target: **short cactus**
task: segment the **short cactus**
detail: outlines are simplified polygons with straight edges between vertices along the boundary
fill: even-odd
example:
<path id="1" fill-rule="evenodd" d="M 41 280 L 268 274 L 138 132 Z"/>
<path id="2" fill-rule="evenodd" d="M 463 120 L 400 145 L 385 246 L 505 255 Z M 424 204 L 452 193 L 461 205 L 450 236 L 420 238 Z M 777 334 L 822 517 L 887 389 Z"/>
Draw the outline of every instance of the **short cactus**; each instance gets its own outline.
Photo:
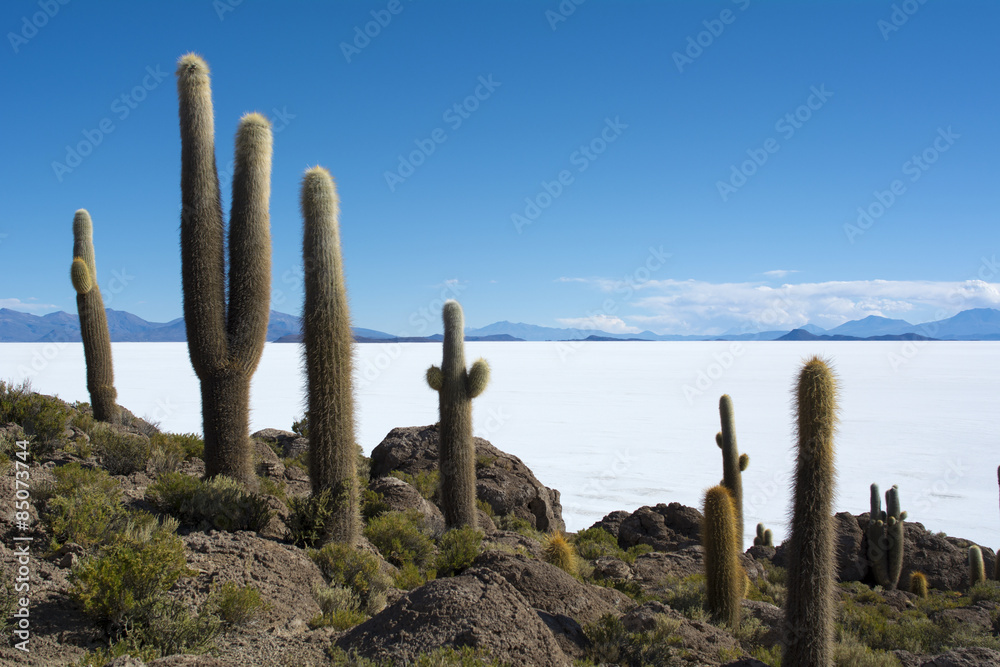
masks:
<path id="1" fill-rule="evenodd" d="M 309 440 L 309 474 L 314 497 L 328 489 L 335 505 L 326 526 L 323 540 L 354 544 L 360 533 L 360 527 L 352 382 L 352 360 L 353 342 L 341 256 L 339 226 L 339 202 L 333 181 L 328 171 L 319 166 L 307 171 L 302 182 L 301 206 L 304 223 L 303 252 L 305 299 L 302 321 L 308 392 Z"/>
<path id="2" fill-rule="evenodd" d="M 73 261 L 71 267 L 71 280 L 77 295 L 77 305 L 87 370 L 87 387 L 90 394 L 94 419 L 104 422 L 114 422 L 118 420 L 119 410 L 116 402 L 117 394 L 114 384 L 112 352 L 106 314 L 97 280 L 92 225 L 88 211 L 81 209 L 75 212 L 73 225 L 74 235 Z"/>
<path id="3" fill-rule="evenodd" d="M 439 393 L 439 465 L 441 477 L 441 505 L 447 527 L 452 528 L 465 525 L 477 529 L 477 518 L 475 476 L 475 451 L 472 436 L 472 417 L 471 400 L 483 393 L 489 381 L 490 369 L 486 361 L 480 358 L 467 371 L 464 359 L 464 321 L 462 309 L 457 301 L 449 300 L 444 304 L 442 313 L 444 325 L 443 362 L 441 367 L 431 366 L 426 375 L 428 385 Z"/>
<path id="4" fill-rule="evenodd" d="M 542 554 L 545 561 L 560 568 L 570 574 L 576 577 L 578 565 L 578 560 L 574 548 L 562 533 L 557 532 L 550 535 L 545 542 Z"/>
<path id="5" fill-rule="evenodd" d="M 744 595 L 746 575 L 739 561 L 739 554 L 742 546 L 738 539 L 735 504 L 730 490 L 721 484 L 706 491 L 704 506 L 704 516 L 701 530 L 706 578 L 706 602 L 709 612 L 716 621 L 724 623 L 734 629 L 740 627 L 741 601 Z"/>
<path id="6" fill-rule="evenodd" d="M 269 210 L 272 134 L 269 120 L 257 113 L 246 114 L 240 122 L 235 141 L 232 206 L 228 234 L 228 263 L 214 144 L 214 119 L 208 66 L 201 57 L 191 53 L 180 58 L 176 72 L 180 115 L 181 145 L 181 250 L 183 305 L 190 359 L 201 384 L 206 476 L 226 475 L 253 489 L 258 483 L 252 463 L 249 430 L 249 382 L 262 356 L 269 317 L 271 254 Z"/>
<path id="7" fill-rule="evenodd" d="M 736 441 L 732 399 L 728 394 L 720 397 L 719 406 L 721 425 L 721 430 L 716 436 L 716 441 L 723 454 L 723 484 L 732 494 L 736 512 L 738 542 L 742 550 L 743 540 L 743 497 L 741 472 L 746 470 L 749 462 L 748 455 L 739 453 Z"/>
<path id="8" fill-rule="evenodd" d="M 872 484 L 870 488 L 870 514 L 867 532 L 868 554 L 876 582 L 888 591 L 897 588 L 901 573 L 905 546 L 904 533 L 904 522 L 908 513 L 900 511 L 899 491 L 896 485 L 886 492 L 886 511 L 882 511 L 878 484 Z"/>
<path id="9" fill-rule="evenodd" d="M 983 556 L 980 547 L 976 545 L 969 546 L 968 556 L 969 568 L 970 586 L 974 586 L 977 584 L 982 583 L 986 580 Z"/>
<path id="10" fill-rule="evenodd" d="M 798 452 L 794 482 L 794 501 L 788 555 L 788 594 L 785 609 L 786 634 L 782 662 L 785 667 L 829 667 L 833 662 L 834 612 L 833 590 L 835 585 L 833 508 L 834 488 L 834 437 L 837 420 L 837 382 L 831 370 L 824 361 L 814 357 L 804 365 L 799 376 L 796 391 Z"/>
<path id="11" fill-rule="evenodd" d="M 910 583 L 909 588 L 910 592 L 921 598 L 928 598 L 928 582 L 926 577 L 922 572 L 915 571 L 910 574 Z"/>
<path id="12" fill-rule="evenodd" d="M 756 536 L 754 539 L 754 546 L 761 546 L 774 547 L 772 529 L 765 529 L 764 523 L 757 523 Z"/>

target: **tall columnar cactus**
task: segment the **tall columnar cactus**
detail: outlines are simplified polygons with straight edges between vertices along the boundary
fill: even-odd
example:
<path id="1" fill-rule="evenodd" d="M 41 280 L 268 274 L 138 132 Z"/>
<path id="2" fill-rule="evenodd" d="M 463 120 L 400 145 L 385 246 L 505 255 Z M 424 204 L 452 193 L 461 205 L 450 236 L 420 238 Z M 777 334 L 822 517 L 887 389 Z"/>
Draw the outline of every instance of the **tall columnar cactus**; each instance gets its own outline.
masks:
<path id="1" fill-rule="evenodd" d="M 763 546 L 772 547 L 774 546 L 773 539 L 773 533 L 771 529 L 765 529 L 764 523 L 758 523 L 756 529 L 756 535 L 753 542 L 755 546 Z"/>
<path id="2" fill-rule="evenodd" d="M 745 454 L 740 454 L 737 447 L 734 423 L 732 398 L 728 395 L 722 395 L 719 404 L 721 423 L 721 430 L 716 437 L 717 444 L 722 451 L 723 459 L 723 484 L 732 494 L 736 511 L 738 538 L 738 543 L 742 551 L 743 539 L 743 497 L 741 473 L 746 470 L 750 458 Z"/>
<path id="3" fill-rule="evenodd" d="M 177 69 L 181 143 L 181 186 L 182 196 L 181 243 L 183 303 L 190 359 L 201 384 L 206 476 L 226 475 L 252 487 L 256 486 L 248 429 L 249 386 L 265 344 L 269 313 L 271 254 L 269 212 L 272 136 L 270 122 L 257 112 L 243 115 L 236 135 L 232 201 L 228 235 L 228 284 L 224 226 L 214 148 L 214 121 L 208 65 L 198 55 L 188 54 L 180 58 Z"/>
<path id="4" fill-rule="evenodd" d="M 73 260 L 71 267 L 71 280 L 77 295 L 77 305 L 87 370 L 87 385 L 95 420 L 114 423 L 118 418 L 117 394 L 114 384 L 112 352 L 106 314 L 97 280 L 92 223 L 89 213 L 84 208 L 75 212 L 73 224 L 74 237 Z"/>
<path id="5" fill-rule="evenodd" d="M 870 515 L 867 534 L 869 560 L 877 583 L 887 590 L 896 589 L 901 574 L 905 544 L 904 535 L 904 524 L 907 514 L 900 511 L 899 491 L 896 485 L 886 492 L 886 511 L 881 511 L 881 501 L 877 484 L 872 484 L 870 489 L 871 497 Z"/>
<path id="6" fill-rule="evenodd" d="M 448 528 L 463 526 L 477 527 L 477 517 L 475 479 L 475 451 L 472 435 L 472 417 L 471 400 L 483 393 L 489 381 L 490 369 L 486 361 L 480 358 L 467 371 L 464 358 L 464 321 L 462 309 L 456 300 L 448 300 L 443 307 L 444 337 L 442 367 L 430 366 L 426 376 L 428 385 L 439 393 L 439 464 L 441 479 L 441 497 L 443 514 Z"/>
<path id="7" fill-rule="evenodd" d="M 837 380 L 824 360 L 814 357 L 803 366 L 796 388 L 798 450 L 794 486 L 794 503 L 788 563 L 788 593 L 785 611 L 786 635 L 782 664 L 786 667 L 827 667 L 832 664 L 833 654 L 834 602 L 832 593 L 835 581 L 834 558 L 834 532 L 832 514 L 834 491 L 834 437 L 837 420 Z"/>
<path id="8" fill-rule="evenodd" d="M 985 581 L 985 567 L 982 552 L 980 547 L 976 545 L 969 546 L 968 557 L 969 567 L 970 587 Z"/>
<path id="9" fill-rule="evenodd" d="M 356 467 L 357 453 L 354 430 L 354 408 L 352 386 L 352 354 L 353 342 L 341 256 L 339 226 L 339 201 L 332 178 L 326 169 L 316 167 L 307 171 L 302 182 L 301 207 L 304 222 L 303 253 L 305 300 L 302 320 L 305 346 L 305 364 L 308 378 L 309 442 L 309 472 L 314 496 L 328 489 L 336 505 L 326 528 L 325 541 L 356 543 L 360 530 L 360 521 Z"/>
<path id="10" fill-rule="evenodd" d="M 706 579 L 706 599 L 708 610 L 716 621 L 725 623 L 732 628 L 738 628 L 740 622 L 741 602 L 744 593 L 746 576 L 739 562 L 739 553 L 742 549 L 742 543 L 738 541 L 735 504 L 731 491 L 722 484 L 709 489 L 706 493 L 704 505 L 704 515 L 701 533 L 704 555 Z"/>

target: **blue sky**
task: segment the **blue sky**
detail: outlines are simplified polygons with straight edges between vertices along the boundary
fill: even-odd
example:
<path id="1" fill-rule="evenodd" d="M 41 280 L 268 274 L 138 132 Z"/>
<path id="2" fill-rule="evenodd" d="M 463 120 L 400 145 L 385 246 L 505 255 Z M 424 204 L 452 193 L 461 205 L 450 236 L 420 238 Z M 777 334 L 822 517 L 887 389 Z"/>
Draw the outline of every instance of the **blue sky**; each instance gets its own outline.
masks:
<path id="1" fill-rule="evenodd" d="M 997 221 L 1000 94 L 995 83 L 1000 47 L 995 37 L 1000 5 L 991 1 L 830 2 L 562 0 L 447 2 L 424 0 L 318 3 L 220 0 L 86 3 L 81 0 L 12 0 L 0 6 L 0 69 L 5 97 L 0 168 L 0 306 L 37 313 L 76 309 L 69 274 L 74 210 L 87 207 L 94 220 L 98 273 L 106 305 L 161 322 L 181 315 L 179 240 L 179 138 L 174 70 L 177 57 L 194 50 L 212 67 L 217 149 L 227 212 L 233 134 L 240 114 L 257 109 L 273 120 L 275 132 L 271 203 L 274 310 L 301 311 L 299 181 L 307 166 L 329 167 L 340 193 L 343 250 L 354 325 L 411 335 L 438 332 L 441 297 L 461 300 L 470 327 L 500 320 L 664 333 L 716 333 L 755 322 L 765 329 L 813 323 L 828 327 L 872 314 L 923 322 L 973 307 L 1000 307 Z"/>

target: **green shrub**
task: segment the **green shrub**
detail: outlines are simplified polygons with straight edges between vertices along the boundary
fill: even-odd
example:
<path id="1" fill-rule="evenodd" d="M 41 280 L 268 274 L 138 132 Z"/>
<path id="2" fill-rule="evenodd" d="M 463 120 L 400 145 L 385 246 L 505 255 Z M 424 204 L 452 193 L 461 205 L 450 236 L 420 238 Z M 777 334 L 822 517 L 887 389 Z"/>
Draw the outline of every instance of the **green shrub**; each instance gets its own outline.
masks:
<path id="1" fill-rule="evenodd" d="M 181 456 L 182 460 L 188 460 L 194 458 L 203 458 L 204 452 L 204 441 L 202 437 L 193 433 L 178 434 L 157 432 L 150 436 L 150 443 L 154 449 L 158 447 Z"/>
<path id="2" fill-rule="evenodd" d="M 703 620 L 707 618 L 705 610 L 706 602 L 706 583 L 704 574 L 699 573 L 685 577 L 669 577 L 661 583 L 662 591 L 661 596 L 663 602 L 693 620 Z"/>
<path id="3" fill-rule="evenodd" d="M 631 667 L 644 667 L 651 665 L 688 664 L 682 660 L 682 638 L 676 633 L 680 626 L 680 620 L 670 619 L 663 615 L 658 615 L 653 629 L 647 632 L 628 632 L 620 619 L 611 613 L 602 617 L 597 621 L 584 627 L 584 633 L 590 643 L 586 656 L 595 663 L 611 663 Z"/>
<path id="4" fill-rule="evenodd" d="M 625 552 L 619 547 L 616 537 L 602 527 L 592 527 L 578 532 L 573 538 L 574 546 L 581 557 L 588 560 L 595 560 L 602 557 L 609 557 L 622 558 Z"/>
<path id="5" fill-rule="evenodd" d="M 361 611 L 371 615 L 379 612 L 386 604 L 386 592 L 391 586 L 391 579 L 382 571 L 378 558 L 371 553 L 363 552 L 343 543 L 330 543 L 319 549 L 310 549 L 306 552 L 319 568 L 327 583 L 347 588 L 358 597 Z"/>
<path id="6" fill-rule="evenodd" d="M 380 552 L 385 559 L 398 567 L 408 563 L 413 563 L 420 567 L 425 567 L 431 560 L 434 554 L 434 546 L 432 540 L 420 529 L 424 523 L 424 516 L 415 510 L 404 512 L 392 511 L 372 519 L 364 530 L 364 535 Z"/>
<path id="7" fill-rule="evenodd" d="M 301 497 L 294 497 L 289 500 L 289 515 L 286 522 L 293 544 L 305 547 L 315 547 L 322 539 L 325 532 L 325 526 L 332 516 L 334 511 L 334 499 L 329 489 L 324 489 L 320 494 Z"/>
<path id="8" fill-rule="evenodd" d="M 463 526 L 446 531 L 438 543 L 439 553 L 435 562 L 435 568 L 438 576 L 453 576 L 470 566 L 476 557 L 481 551 L 483 536 L 482 532 L 467 526 Z"/>
<path id="9" fill-rule="evenodd" d="M 368 522 L 377 517 L 387 512 L 392 508 L 385 502 L 382 494 L 365 487 L 361 484 L 360 489 L 361 514 L 365 521 Z"/>
<path id="10" fill-rule="evenodd" d="M 346 630 L 366 620 L 367 616 L 361 609 L 361 602 L 359 597 L 351 588 L 341 585 L 334 584 L 313 587 L 313 596 L 321 610 L 321 615 L 309 621 L 312 627 L 332 627 L 337 630 Z"/>
<path id="11" fill-rule="evenodd" d="M 499 529 L 515 532 L 529 538 L 540 542 L 544 540 L 545 534 L 534 528 L 528 520 L 511 514 L 508 514 L 499 518 L 496 524 Z"/>
<path id="12" fill-rule="evenodd" d="M 128 475 L 145 469 L 150 457 L 150 440 L 143 436 L 118 430 L 114 427 L 100 422 L 94 426 L 91 437 L 91 444 L 99 457 L 102 465 L 111 475 Z"/>
<path id="13" fill-rule="evenodd" d="M 70 421 L 70 425 L 78 429 L 90 437 L 94 426 L 97 422 L 93 419 L 90 404 L 77 402 L 71 406 L 77 411 L 72 417 Z"/>
<path id="14" fill-rule="evenodd" d="M 973 603 L 985 600 L 987 601 L 1000 603 L 1000 582 L 989 579 L 974 585 L 968 590 L 967 594 Z"/>
<path id="15" fill-rule="evenodd" d="M 71 416 L 70 409 L 58 398 L 32 393 L 30 382 L 26 381 L 18 385 L 8 382 L 0 381 L 0 423 L 12 422 L 19 425 L 28 436 L 35 436 L 33 450 L 36 456 L 42 456 L 51 453 L 63 436 Z"/>
<path id="16" fill-rule="evenodd" d="M 442 647 L 418 656 L 411 662 L 407 663 L 412 667 L 509 667 L 509 663 L 504 663 L 499 661 L 480 649 L 465 646 L 458 649 L 450 647 Z M 332 667 L 378 667 L 378 663 L 360 656 L 355 652 L 347 652 L 337 647 L 333 647 L 329 652 Z"/>
<path id="17" fill-rule="evenodd" d="M 120 530 L 127 514 L 123 502 L 120 484 L 103 470 L 94 468 L 85 468 L 75 462 L 53 469 L 54 482 L 51 487 L 40 489 L 36 496 L 39 503 L 40 519 L 52 534 L 52 548 L 57 548 L 61 543 L 73 542 L 85 547 L 93 547 L 107 542 L 116 531 Z"/>
<path id="18" fill-rule="evenodd" d="M 248 624 L 269 607 L 261 598 L 260 590 L 252 586 L 240 586 L 234 582 L 230 581 L 211 591 L 206 605 L 209 610 L 227 624 L 231 626 L 242 626 Z"/>
<path id="19" fill-rule="evenodd" d="M 259 489 L 261 494 L 274 497 L 283 502 L 287 502 L 287 486 L 284 480 L 275 481 L 268 477 L 264 477 L 258 476 Z"/>
<path id="20" fill-rule="evenodd" d="M 438 491 L 440 480 L 440 475 L 437 469 L 426 471 L 418 471 L 416 475 L 397 470 L 392 471 L 388 474 L 412 485 L 424 499 L 433 500 Z"/>
<path id="21" fill-rule="evenodd" d="M 266 496 L 246 491 L 240 483 L 228 477 L 221 476 L 205 481 L 178 472 L 162 474 L 158 480 L 147 488 L 145 497 L 161 511 L 176 517 L 184 524 L 206 529 L 213 528 L 226 531 L 246 530 L 258 532 L 267 527 L 272 515 Z"/>
<path id="22" fill-rule="evenodd" d="M 631 565 L 634 565 L 638 557 L 644 554 L 650 553 L 654 551 L 653 546 L 646 544 L 636 544 L 626 549 L 620 558 Z"/>
<path id="23" fill-rule="evenodd" d="M 181 539 L 164 525 L 147 535 L 122 535 L 95 555 L 84 559 L 70 574 L 70 594 L 82 608 L 85 614 L 112 632 L 120 632 L 131 625 L 138 615 L 159 599 L 159 595 L 171 588 L 178 578 L 189 574 L 184 555 L 184 545 Z"/>
<path id="24" fill-rule="evenodd" d="M 420 568 L 411 561 L 402 565 L 394 576 L 394 583 L 395 587 L 403 590 L 412 590 L 422 585 L 436 576 L 436 572 L 432 570 L 427 571 Z"/>

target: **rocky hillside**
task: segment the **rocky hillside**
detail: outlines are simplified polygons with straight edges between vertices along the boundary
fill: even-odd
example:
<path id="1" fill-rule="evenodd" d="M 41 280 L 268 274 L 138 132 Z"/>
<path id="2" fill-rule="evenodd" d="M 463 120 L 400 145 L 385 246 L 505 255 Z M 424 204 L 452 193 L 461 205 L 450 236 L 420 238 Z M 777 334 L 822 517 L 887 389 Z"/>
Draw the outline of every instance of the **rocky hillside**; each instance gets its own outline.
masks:
<path id="1" fill-rule="evenodd" d="M 611 513 L 590 529 L 565 537 L 558 491 L 544 486 L 520 460 L 477 438 L 477 485 L 481 531 L 446 531 L 437 499 L 437 427 L 395 428 L 368 458 L 359 455 L 367 536 L 360 550 L 312 546 L 304 499 L 310 488 L 303 463 L 308 441 L 298 432 L 269 429 L 254 434 L 259 489 L 254 492 L 231 485 L 204 482 L 198 437 L 165 433 L 125 411 L 121 425 L 95 424 L 86 404 L 71 404 L 0 383 L 0 468 L 9 482 L 0 485 L 3 578 L 0 599 L 9 641 L 0 648 L 0 663 L 14 665 L 499 665 L 777 665 L 781 658 L 786 548 L 755 546 L 740 558 L 748 579 L 740 628 L 713 624 L 705 610 L 704 552 L 700 542 L 701 512 L 672 502 Z M 1000 665 L 1000 587 L 993 581 L 970 586 L 967 541 L 929 532 L 920 523 L 908 522 L 901 588 L 907 588 L 911 572 L 923 572 L 931 588 L 927 597 L 875 586 L 867 557 L 867 515 L 838 514 L 837 663 L 843 665 Z M 25 635 L 17 636 L 19 597 L 30 595 Z M 24 559 L 29 572 L 27 591 L 14 591 Z M 28 482 L 28 505 L 15 506 L 20 497 L 14 479 Z M 994 572 L 994 552 L 981 544 L 986 570 Z M 16 647 L 27 636 L 29 653 Z"/>

